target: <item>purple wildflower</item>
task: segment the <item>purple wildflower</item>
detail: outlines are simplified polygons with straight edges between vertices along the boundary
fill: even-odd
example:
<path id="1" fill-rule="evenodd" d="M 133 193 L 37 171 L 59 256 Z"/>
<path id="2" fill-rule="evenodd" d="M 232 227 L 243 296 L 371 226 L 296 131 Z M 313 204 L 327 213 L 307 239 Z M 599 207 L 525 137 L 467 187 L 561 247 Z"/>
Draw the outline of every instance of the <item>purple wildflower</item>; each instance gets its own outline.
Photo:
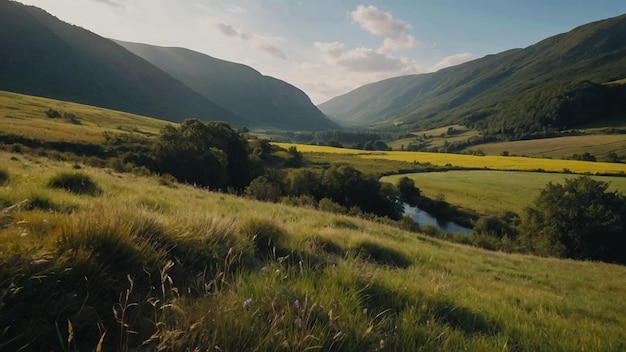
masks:
<path id="1" fill-rule="evenodd" d="M 245 300 L 243 305 L 246 310 L 249 310 L 251 307 L 252 302 L 252 298 L 248 298 L 250 299 Z"/>
<path id="2" fill-rule="evenodd" d="M 297 298 L 294 302 L 294 306 L 296 309 L 300 309 L 300 302 Z"/>

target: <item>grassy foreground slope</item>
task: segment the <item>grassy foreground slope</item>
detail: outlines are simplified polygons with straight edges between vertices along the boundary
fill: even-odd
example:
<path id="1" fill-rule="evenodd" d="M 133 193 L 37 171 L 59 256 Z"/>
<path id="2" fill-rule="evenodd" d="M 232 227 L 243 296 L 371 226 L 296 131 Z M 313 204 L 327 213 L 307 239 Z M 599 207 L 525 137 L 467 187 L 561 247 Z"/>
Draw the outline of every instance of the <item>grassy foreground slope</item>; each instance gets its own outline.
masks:
<path id="1" fill-rule="evenodd" d="M 89 350 L 127 350 L 136 348 L 150 350 L 382 350 L 431 351 L 437 350 L 512 351 L 561 350 L 619 351 L 626 349 L 626 267 L 601 263 L 551 259 L 491 252 L 444 242 L 368 221 L 282 205 L 268 204 L 171 183 L 164 179 L 113 173 L 51 160 L 0 152 L 1 173 L 9 177 L 0 183 L 0 294 L 0 348 L 9 350 L 26 349 Z M 58 172 L 86 174 L 101 190 L 93 196 L 75 194 L 46 186 Z"/>

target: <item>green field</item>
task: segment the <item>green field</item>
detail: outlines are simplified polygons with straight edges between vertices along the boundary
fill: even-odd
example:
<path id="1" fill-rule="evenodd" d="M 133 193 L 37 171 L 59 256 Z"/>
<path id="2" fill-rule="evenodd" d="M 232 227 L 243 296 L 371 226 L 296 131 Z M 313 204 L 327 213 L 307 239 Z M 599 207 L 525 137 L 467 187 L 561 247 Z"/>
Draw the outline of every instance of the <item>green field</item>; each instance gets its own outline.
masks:
<path id="1" fill-rule="evenodd" d="M 450 125 L 445 127 L 412 133 L 415 137 L 409 137 L 387 142 L 387 145 L 394 150 L 401 150 L 404 145 L 405 148 L 411 143 L 417 144 L 424 143 L 426 148 L 436 148 L 443 147 L 445 143 L 463 142 L 467 141 L 470 137 L 474 137 L 480 134 L 478 131 L 469 129 L 460 125 Z M 455 133 L 451 135 L 445 135 L 451 126 L 455 131 Z M 429 138 L 423 139 L 424 135 Z"/>
<path id="2" fill-rule="evenodd" d="M 578 176 L 565 174 L 529 172 L 499 171 L 480 171 L 454 171 L 397 175 L 383 177 L 381 181 L 396 184 L 400 177 L 409 177 L 414 180 L 416 187 L 420 188 L 423 194 L 434 199 L 442 197 L 449 203 L 484 214 L 496 215 L 506 211 L 511 211 L 521 214 L 524 208 L 531 205 L 541 189 L 549 182 L 562 184 L 565 179 Z M 594 176 L 591 178 L 611 184 L 609 190 L 616 191 L 626 194 L 626 177 L 606 177 Z"/>
<path id="3" fill-rule="evenodd" d="M 314 209 L 264 203 L 167 182 L 157 177 L 140 177 L 79 165 L 25 155 L 0 152 L 0 164 L 9 180 L 0 185 L 0 280 L 4 294 L 0 306 L 0 345 L 12 351 L 23 345 L 32 350 L 144 350 L 302 350 L 511 351 L 561 350 L 618 351 L 626 349 L 626 267 L 594 262 L 581 262 L 493 252 L 445 242 L 365 220 L 321 212 Z M 45 186 L 55 174 L 77 171 L 88 175 L 102 190 L 93 196 L 75 194 Z"/>

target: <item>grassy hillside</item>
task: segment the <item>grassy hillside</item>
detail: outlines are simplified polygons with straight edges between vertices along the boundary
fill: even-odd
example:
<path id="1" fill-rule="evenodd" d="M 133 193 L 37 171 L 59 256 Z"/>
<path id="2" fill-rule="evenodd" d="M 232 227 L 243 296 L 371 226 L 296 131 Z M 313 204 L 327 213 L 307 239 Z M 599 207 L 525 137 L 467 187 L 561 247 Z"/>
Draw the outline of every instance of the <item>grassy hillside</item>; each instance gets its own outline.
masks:
<path id="1" fill-rule="evenodd" d="M 0 201 L 4 210 L 0 210 L 0 345 L 3 349 L 112 350 L 146 349 L 151 350 L 337 350 L 348 351 L 381 350 L 433 351 L 468 350 L 495 351 L 570 350 L 617 351 L 626 349 L 626 269 L 620 266 L 489 252 L 444 242 L 372 222 L 307 209 L 262 203 L 176 184 L 155 177 L 139 177 L 97 169 L 23 155 L 1 152 Z M 76 194 L 47 186 L 54 176 L 83 172 L 101 190 L 93 195 Z"/>
<path id="2" fill-rule="evenodd" d="M 381 181 L 396 184 L 401 177 L 410 177 L 425 196 L 433 199 L 444 198 L 446 202 L 467 209 L 474 210 L 480 214 L 499 215 L 506 211 L 511 211 L 521 214 L 524 208 L 532 205 L 540 190 L 549 182 L 562 184 L 565 179 L 577 177 L 574 175 L 551 173 L 499 171 L 473 170 L 471 171 L 454 171 L 395 175 L 383 177 Z M 610 183 L 609 191 L 618 191 L 626 195 L 626 177 L 592 176 L 596 180 Z"/>
<path id="3" fill-rule="evenodd" d="M 146 136 L 154 136 L 158 134 L 160 129 L 169 124 L 165 121 L 81 104 L 0 91 L 0 123 L 2 127 L 0 131 L 0 136 L 14 135 L 36 140 L 51 142 L 101 143 L 105 140 L 105 133 L 134 133 Z M 46 113 L 50 108 L 62 115 L 57 118 L 49 118 Z M 62 117 L 67 113 L 73 115 L 73 118 Z"/>

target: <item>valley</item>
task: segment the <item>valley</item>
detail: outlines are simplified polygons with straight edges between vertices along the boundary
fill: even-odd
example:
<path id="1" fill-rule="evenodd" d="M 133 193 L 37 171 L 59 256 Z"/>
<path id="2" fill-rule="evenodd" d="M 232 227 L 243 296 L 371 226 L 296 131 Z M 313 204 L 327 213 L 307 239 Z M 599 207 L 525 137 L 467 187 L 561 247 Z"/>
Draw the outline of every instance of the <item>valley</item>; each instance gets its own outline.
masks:
<path id="1" fill-rule="evenodd" d="M 236 27 L 226 19 L 271 16 L 272 3 L 250 12 L 235 1 L 224 7 L 194 3 L 192 11 L 212 15 L 184 22 L 202 29 L 192 34 L 217 48 L 231 44 L 240 50 L 231 54 L 246 65 L 182 47 L 106 38 L 34 6 L 0 0 L 0 350 L 128 351 L 626 351 L 626 65 L 626 14 L 585 24 L 527 46 L 478 57 L 465 52 L 443 59 L 466 58 L 462 63 L 428 67 L 401 55 L 416 47 L 425 52 L 438 46 L 413 36 L 411 24 L 373 6 L 337 11 L 349 25 L 380 40 L 380 46 L 369 48 L 302 34 L 297 43 L 285 33 L 253 32 L 255 20 Z M 298 30 L 323 7 L 299 17 L 307 3 L 273 9 L 269 30 L 299 18 Z M 83 3 L 116 18 L 143 6 L 137 2 L 100 1 Z M 303 82 L 304 72 L 312 72 L 302 89 L 250 66 L 264 62 L 256 51 L 274 58 L 265 68 Z M 323 23 L 327 39 L 347 31 L 336 17 Z M 182 40 L 192 33 L 170 33 L 162 21 L 157 36 Z M 184 19 L 182 2 L 166 16 L 170 23 Z M 324 96 L 344 92 L 316 106 L 308 91 Z M 377 81 L 346 90 L 368 74 Z M 107 23 L 107 28 L 125 25 L 122 20 Z M 306 49 L 298 45 L 305 38 L 312 41 Z"/>

